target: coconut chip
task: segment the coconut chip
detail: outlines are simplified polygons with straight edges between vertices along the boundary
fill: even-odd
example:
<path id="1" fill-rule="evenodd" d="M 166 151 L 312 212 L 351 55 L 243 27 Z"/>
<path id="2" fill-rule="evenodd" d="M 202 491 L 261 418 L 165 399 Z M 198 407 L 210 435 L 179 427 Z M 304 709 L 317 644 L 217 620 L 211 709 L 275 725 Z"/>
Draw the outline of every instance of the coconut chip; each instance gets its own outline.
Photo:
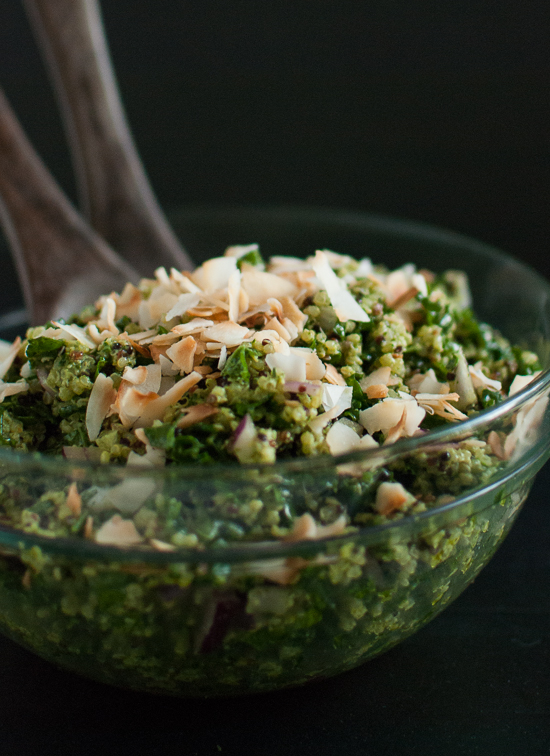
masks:
<path id="1" fill-rule="evenodd" d="M 200 296 L 196 293 L 185 293 L 179 295 L 178 298 L 172 307 L 166 314 L 165 321 L 168 322 L 174 318 L 182 316 L 190 309 L 198 305 L 200 301 Z"/>
<path id="2" fill-rule="evenodd" d="M 129 546 L 141 543 L 143 539 L 137 530 L 132 520 L 125 520 L 119 515 L 114 515 L 111 519 L 105 522 L 98 530 L 95 535 L 95 541 L 99 544 L 121 546 Z"/>
<path id="3" fill-rule="evenodd" d="M 94 442 L 99 435 L 103 421 L 107 416 L 113 403 L 116 402 L 117 392 L 114 388 L 112 379 L 99 372 L 94 382 L 87 405 L 85 422 L 89 440 Z"/>
<path id="4" fill-rule="evenodd" d="M 377 369 L 359 381 L 359 384 L 363 392 L 367 393 L 367 389 L 372 386 L 379 385 L 381 384 L 387 386 L 391 376 L 391 367 L 382 367 Z"/>
<path id="5" fill-rule="evenodd" d="M 77 485 L 74 481 L 69 487 L 67 494 L 66 503 L 67 506 L 71 512 L 72 515 L 76 517 L 80 516 L 81 512 L 81 498 L 78 492 Z"/>
<path id="6" fill-rule="evenodd" d="M 405 394 L 400 398 L 387 398 L 360 412 L 359 421 L 371 435 L 379 430 L 386 435 L 403 421 L 400 435 L 411 436 L 415 433 L 426 414 L 424 409 L 418 405 L 415 399 Z M 406 413 L 405 421 L 402 419 Z"/>
<path id="7" fill-rule="evenodd" d="M 84 329 L 74 324 L 64 324 L 56 321 L 52 321 L 53 325 L 63 332 L 63 338 L 69 335 L 69 340 L 75 340 L 92 350 L 95 349 L 95 342 L 85 333 Z"/>
<path id="8" fill-rule="evenodd" d="M 382 399 L 388 397 L 388 387 L 384 384 L 373 384 L 368 386 L 365 393 L 369 399 Z"/>
<path id="9" fill-rule="evenodd" d="M 321 251 L 317 251 L 311 263 L 313 269 L 322 286 L 326 291 L 337 316 L 342 323 L 348 320 L 353 320 L 357 322 L 369 322 L 370 318 L 348 290 L 345 284 L 334 272 L 329 263 L 327 255 Z"/>
<path id="10" fill-rule="evenodd" d="M 325 363 L 324 362 L 326 370 L 324 377 L 325 380 L 331 384 L 336 385 L 343 386 L 347 386 L 346 380 L 333 365 Z"/>
<path id="11" fill-rule="evenodd" d="M 207 342 L 218 342 L 218 344 L 224 344 L 228 347 L 232 347 L 240 345 L 244 339 L 248 337 L 249 329 L 234 322 L 226 321 L 215 325 L 213 325 L 204 329 L 201 334 L 201 338 Z"/>
<path id="12" fill-rule="evenodd" d="M 29 387 L 27 383 L 23 381 L 19 381 L 14 383 L 5 383 L 0 380 L 0 402 L 2 402 L 6 397 L 10 396 L 27 391 Z"/>
<path id="13" fill-rule="evenodd" d="M 293 543 L 306 540 L 318 540 L 342 534 L 345 530 L 346 526 L 346 518 L 343 514 L 332 524 L 324 526 L 317 523 L 314 519 L 311 514 L 308 513 L 301 516 L 294 521 L 292 530 L 281 539 L 288 543 Z"/>
<path id="14" fill-rule="evenodd" d="M 2 350 L 2 359 L 0 363 L 0 380 L 3 379 L 11 366 L 19 350 L 21 343 L 21 338 L 18 336 L 11 345 L 5 345 L 7 348 Z M 2 347 L 4 345 L 2 341 Z"/>
<path id="15" fill-rule="evenodd" d="M 416 499 L 399 483 L 393 482 L 382 482 L 377 490 L 375 502 L 375 508 L 381 515 L 386 516 L 397 510 L 401 509 L 407 504 L 411 503 Z"/>
<path id="16" fill-rule="evenodd" d="M 191 426 L 198 422 L 201 422 L 207 418 L 217 414 L 219 408 L 215 405 L 209 404 L 201 404 L 199 405 L 195 405 L 188 407 L 183 410 L 183 416 L 177 421 L 176 426 L 179 428 L 186 428 Z"/>
<path id="17" fill-rule="evenodd" d="M 468 416 L 449 403 L 458 401 L 460 397 L 457 393 L 440 394 L 416 393 L 415 398 L 419 405 L 431 415 L 435 414 L 443 418 L 452 422 L 468 419 Z"/>
<path id="18" fill-rule="evenodd" d="M 304 360 L 306 364 L 306 380 L 320 380 L 324 377 L 326 370 L 324 363 L 320 359 L 315 351 L 307 347 L 290 347 L 290 354 L 297 356 Z"/>
<path id="19" fill-rule="evenodd" d="M 241 286 L 246 292 L 249 298 L 249 302 L 252 307 L 263 304 L 270 298 L 292 297 L 297 293 L 297 287 L 290 281 L 280 276 L 258 270 L 255 266 L 244 264 L 242 270 Z"/>
<path id="20" fill-rule="evenodd" d="M 501 391 L 502 385 L 500 381 L 491 379 L 484 374 L 482 370 L 482 362 L 478 361 L 475 365 L 469 365 L 469 371 L 472 382 L 475 389 L 481 389 L 488 388 L 497 391 Z"/>
<path id="21" fill-rule="evenodd" d="M 193 336 L 188 336 L 173 344 L 166 352 L 166 356 L 174 363 L 181 373 L 188 373 L 192 372 L 194 364 L 194 359 L 197 348 L 197 342 Z"/>

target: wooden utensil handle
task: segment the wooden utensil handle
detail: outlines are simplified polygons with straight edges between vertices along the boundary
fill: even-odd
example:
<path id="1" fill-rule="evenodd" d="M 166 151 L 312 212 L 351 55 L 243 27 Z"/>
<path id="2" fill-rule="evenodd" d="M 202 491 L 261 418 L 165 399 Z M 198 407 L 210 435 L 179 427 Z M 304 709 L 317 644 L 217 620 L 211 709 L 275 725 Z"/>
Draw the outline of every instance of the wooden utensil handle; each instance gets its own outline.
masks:
<path id="1" fill-rule="evenodd" d="M 50 71 L 65 122 L 84 211 L 93 227 L 122 255 L 128 259 L 144 275 L 149 275 L 159 265 L 190 269 L 194 266 L 173 233 L 156 200 L 135 147 L 120 99 L 108 50 L 97 0 L 24 0 L 28 15 Z"/>
<path id="2" fill-rule="evenodd" d="M 88 301 L 83 296 L 95 297 L 100 293 L 122 288 L 126 280 L 135 280 L 137 275 L 130 265 L 120 259 L 80 216 L 63 193 L 28 141 L 2 90 L 0 88 L 0 218 L 13 253 L 31 322 L 40 324 L 54 315 L 69 315 Z"/>

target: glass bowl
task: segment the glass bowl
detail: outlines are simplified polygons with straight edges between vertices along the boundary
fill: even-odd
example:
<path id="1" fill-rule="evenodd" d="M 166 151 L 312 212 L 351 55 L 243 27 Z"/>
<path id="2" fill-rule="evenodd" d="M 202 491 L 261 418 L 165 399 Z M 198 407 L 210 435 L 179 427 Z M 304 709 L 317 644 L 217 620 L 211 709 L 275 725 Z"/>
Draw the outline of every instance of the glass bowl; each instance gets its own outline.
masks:
<path id="1" fill-rule="evenodd" d="M 9 637 L 64 668 L 116 686 L 164 694 L 207 697 L 277 689 L 336 674 L 380 654 L 423 626 L 463 591 L 492 556 L 513 523 L 537 473 L 550 454 L 548 399 L 550 374 L 546 371 L 512 398 L 464 422 L 443 427 L 423 436 L 336 458 L 316 457 L 264 466 L 167 467 L 161 470 L 107 466 L 0 450 L 0 630 Z M 529 268 L 480 242 L 422 225 L 338 211 L 286 209 L 218 210 L 195 208 L 174 214 L 173 222 L 195 260 L 220 255 L 228 244 L 260 243 L 263 253 L 307 256 L 319 247 L 374 260 L 393 268 L 409 262 L 436 271 L 459 267 L 470 276 L 476 315 L 500 329 L 511 341 L 538 352 L 545 369 L 549 362 L 550 286 Z M 211 548 L 197 551 L 189 538 L 170 550 L 156 550 L 146 543 L 126 548 L 102 545 L 80 537 L 56 538 L 41 532 L 39 517 L 29 517 L 24 531 L 8 527 L 6 512 L 27 507 L 45 497 L 60 502 L 74 482 L 88 507 L 81 517 L 93 517 L 98 498 L 115 496 L 123 513 L 176 520 L 184 514 L 197 530 L 213 528 Z M 405 468 L 411 476 L 423 469 L 437 495 L 425 511 L 325 538 L 292 542 L 231 543 L 231 528 L 245 528 L 262 509 L 284 513 L 343 506 L 352 513 L 368 504 L 387 469 Z M 215 519 L 220 502 L 234 501 L 235 518 L 230 523 Z M 6 313 L 2 322 L 13 329 L 18 316 Z M 485 466 L 486 455 L 497 455 L 497 466 Z M 460 459 L 477 460 L 473 467 Z"/>

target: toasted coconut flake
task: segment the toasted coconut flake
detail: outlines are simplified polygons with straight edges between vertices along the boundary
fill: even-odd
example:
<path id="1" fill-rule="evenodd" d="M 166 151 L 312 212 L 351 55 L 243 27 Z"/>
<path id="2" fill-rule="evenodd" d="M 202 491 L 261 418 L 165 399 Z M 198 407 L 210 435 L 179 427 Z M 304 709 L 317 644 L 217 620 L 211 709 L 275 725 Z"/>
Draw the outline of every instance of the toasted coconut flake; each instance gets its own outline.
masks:
<path id="1" fill-rule="evenodd" d="M 326 442 L 330 452 L 334 456 L 350 452 L 358 447 L 360 440 L 360 436 L 348 425 L 341 421 L 336 421 L 330 428 L 326 436 Z"/>
<path id="2" fill-rule="evenodd" d="M 404 306 L 408 302 L 416 297 L 420 293 L 418 288 L 414 286 L 409 288 L 394 300 L 388 304 L 388 308 L 396 310 Z"/>
<path id="3" fill-rule="evenodd" d="M 457 402 L 460 398 L 457 393 L 439 394 L 417 393 L 415 398 L 419 405 L 430 414 L 435 414 L 449 421 L 454 422 L 467 419 L 469 417 L 448 402 Z"/>
<path id="4" fill-rule="evenodd" d="M 53 325 L 55 326 L 63 332 L 63 338 L 70 337 L 69 340 L 75 340 L 92 350 L 95 349 L 95 343 L 85 332 L 83 328 L 74 324 L 63 324 L 56 321 L 52 321 Z"/>
<path id="5" fill-rule="evenodd" d="M 212 293 L 218 290 L 227 288 L 230 276 L 234 271 L 238 270 L 235 257 L 217 257 L 207 261 L 190 275 L 192 280 L 203 292 Z"/>
<path id="6" fill-rule="evenodd" d="M 131 335 L 131 341 L 135 343 L 140 343 L 157 335 L 157 329 L 156 328 L 152 329 L 148 329 Z"/>
<path id="7" fill-rule="evenodd" d="M 117 392 L 114 388 L 112 379 L 99 372 L 92 387 L 86 410 L 86 428 L 90 441 L 95 441 L 99 434 L 103 421 L 108 414 L 112 404 L 116 401 Z"/>
<path id="8" fill-rule="evenodd" d="M 313 432 L 318 433 L 332 420 L 342 414 L 345 410 L 350 408 L 352 403 L 352 395 L 353 391 L 351 387 L 345 387 L 333 407 L 324 413 L 312 419 L 308 424 Z M 328 387 L 323 384 L 323 391 Z"/>
<path id="9" fill-rule="evenodd" d="M 145 501 L 152 496 L 155 491 L 157 486 L 153 479 L 145 477 L 128 477 L 119 484 L 107 490 L 104 494 L 98 507 L 99 509 L 114 508 L 123 514 L 128 514 L 132 515 L 139 510 Z"/>
<path id="10" fill-rule="evenodd" d="M 401 509 L 406 505 L 411 503 L 416 499 L 399 483 L 385 482 L 379 485 L 376 495 L 375 508 L 380 514 L 386 516 L 397 510 Z"/>
<path id="11" fill-rule="evenodd" d="M 353 320 L 357 322 L 369 322 L 370 319 L 368 315 L 359 304 L 347 288 L 345 283 L 336 275 L 330 265 L 326 253 L 321 251 L 317 251 L 314 258 L 311 263 L 317 277 L 326 291 L 337 316 L 342 323 L 348 320 Z"/>
<path id="12" fill-rule="evenodd" d="M 365 393 L 369 399 L 382 399 L 388 397 L 388 387 L 384 384 L 373 384 L 368 386 Z"/>
<path id="13" fill-rule="evenodd" d="M 203 331 L 207 328 L 214 325 L 214 321 L 209 319 L 199 318 L 195 318 L 189 322 L 173 327 L 170 331 L 182 337 L 190 335 L 194 335 Z"/>
<path id="14" fill-rule="evenodd" d="M 93 516 L 88 516 L 86 519 L 84 529 L 84 537 L 87 539 L 91 539 L 93 534 L 93 530 L 94 522 Z"/>
<path id="15" fill-rule="evenodd" d="M 186 428 L 191 426 L 198 422 L 201 422 L 207 418 L 217 414 L 219 408 L 215 405 L 209 404 L 202 404 L 198 405 L 194 405 L 183 410 L 184 414 L 178 421 L 176 424 L 178 428 Z"/>
<path id="16" fill-rule="evenodd" d="M 218 362 L 218 369 L 222 371 L 226 363 L 228 354 L 226 345 L 222 345 L 220 351 L 220 356 Z"/>
<path id="17" fill-rule="evenodd" d="M 114 515 L 111 519 L 105 522 L 98 530 L 95 535 L 95 541 L 99 544 L 121 546 L 129 546 L 141 543 L 143 539 L 138 532 L 132 520 L 125 520 L 119 515 Z"/>
<path id="18" fill-rule="evenodd" d="M 262 559 L 246 563 L 247 571 L 248 574 L 258 575 L 279 585 L 289 585 L 296 581 L 302 569 L 318 560 L 313 560 L 309 562 L 301 557 L 291 557 L 287 558 Z"/>
<path id="19" fill-rule="evenodd" d="M 468 363 L 461 348 L 457 356 L 457 365 L 455 371 L 455 379 L 450 382 L 449 386 L 451 391 L 458 393 L 460 397 L 457 406 L 459 410 L 464 410 L 477 403 L 477 395 L 475 391 L 470 373 Z"/>
<path id="20" fill-rule="evenodd" d="M 237 269 L 232 272 L 229 278 L 227 290 L 229 306 L 228 313 L 228 319 L 234 322 L 238 322 L 240 310 L 241 272 Z"/>
<path id="21" fill-rule="evenodd" d="M 267 306 L 268 304 L 270 309 L 269 311 L 273 313 L 276 318 L 282 323 L 284 316 L 284 311 L 282 303 L 278 299 L 274 297 L 269 297 L 267 300 Z"/>
<path id="22" fill-rule="evenodd" d="M 412 436 L 418 428 L 425 416 L 425 410 L 419 406 L 414 397 L 400 398 L 387 398 L 362 411 L 359 416 L 359 421 L 371 435 L 379 430 L 385 435 L 399 424 L 407 408 L 406 417 L 403 427 L 403 435 Z"/>
<path id="23" fill-rule="evenodd" d="M 99 329 L 109 331 L 111 335 L 118 335 L 119 331 L 115 324 L 115 320 L 117 309 L 116 300 L 111 296 L 105 298 L 100 314 L 99 318 L 96 322 L 96 324 Z"/>
<path id="24" fill-rule="evenodd" d="M 324 363 L 320 359 L 315 351 L 306 347 L 290 347 L 290 355 L 297 355 L 306 361 L 306 380 L 320 380 L 324 377 L 326 370 Z"/>
<path id="25" fill-rule="evenodd" d="M 179 295 L 176 301 L 170 310 L 166 314 L 165 319 L 167 323 L 174 318 L 183 316 L 189 309 L 197 306 L 200 301 L 200 295 L 196 293 L 185 293 Z"/>
<path id="26" fill-rule="evenodd" d="M 157 419 L 161 420 L 169 406 L 178 402 L 178 400 L 203 378 L 198 372 L 193 372 L 178 382 L 168 391 L 162 396 L 157 397 L 143 406 L 136 422 L 134 423 L 135 427 L 149 427 Z"/>
<path id="27" fill-rule="evenodd" d="M 177 295 L 167 292 L 159 287 L 158 289 L 154 289 L 149 298 L 141 302 L 139 306 L 139 325 L 144 329 L 149 329 L 161 321 L 166 312 L 170 311 L 176 304 L 178 300 Z"/>
<path id="28" fill-rule="evenodd" d="M 78 492 L 77 485 L 74 481 L 69 487 L 66 500 L 66 504 L 73 516 L 79 517 L 81 513 L 81 498 Z"/>
<path id="29" fill-rule="evenodd" d="M 5 383 L 0 380 L 0 403 L 8 396 L 10 396 L 27 391 L 29 387 L 25 381 L 20 381 L 13 383 Z"/>
<path id="30" fill-rule="evenodd" d="M 391 369 L 388 367 L 381 367 L 364 377 L 359 383 L 362 390 L 367 394 L 367 389 L 371 386 L 383 384 L 387 386 L 391 375 Z"/>
<path id="31" fill-rule="evenodd" d="M 402 437 L 406 436 L 406 428 L 408 413 L 408 408 L 405 403 L 401 417 L 397 424 L 388 430 L 386 436 L 384 443 L 386 445 L 394 443 Z"/>
<path id="32" fill-rule="evenodd" d="M 346 518 L 343 514 L 336 521 L 329 525 L 324 526 L 317 523 L 311 515 L 307 513 L 298 518 L 294 521 L 292 530 L 281 539 L 286 542 L 293 543 L 308 540 L 318 540 L 342 534 L 345 530 L 346 526 Z"/>
<path id="33" fill-rule="evenodd" d="M 540 375 L 540 371 L 539 371 L 532 375 L 521 376 L 523 375 L 516 375 L 511 384 L 509 390 L 509 398 L 524 388 L 536 378 Z"/>
<path id="34" fill-rule="evenodd" d="M 283 296 L 280 300 L 280 304 L 282 305 L 284 318 L 288 318 L 296 327 L 299 333 L 302 332 L 307 321 L 308 317 L 305 313 L 303 313 L 291 297 Z"/>
<path id="35" fill-rule="evenodd" d="M 410 380 L 407 383 L 413 396 L 417 393 L 440 394 L 449 394 L 449 383 L 442 383 L 438 381 L 433 368 L 431 368 L 425 373 L 418 373 L 412 376 Z"/>
<path id="36" fill-rule="evenodd" d="M 201 293 L 200 288 L 193 283 L 190 278 L 190 274 L 188 274 L 181 272 L 174 268 L 171 268 L 170 275 L 171 280 L 176 283 L 182 293 Z"/>
<path id="37" fill-rule="evenodd" d="M 161 373 L 163 377 L 171 377 L 179 375 L 180 371 L 169 358 L 161 354 L 159 357 L 159 362 L 161 369 Z"/>
<path id="38" fill-rule="evenodd" d="M 322 384 L 323 388 L 322 403 L 325 410 L 330 410 L 338 404 L 342 398 L 347 388 L 347 395 L 349 398 L 349 387 L 346 385 L 342 385 Z"/>
<path id="39" fill-rule="evenodd" d="M 116 302 L 116 311 L 119 318 L 126 316 L 133 320 L 137 320 L 139 309 L 139 304 L 142 298 L 141 293 L 133 284 L 127 283 L 120 295 L 114 292 L 109 296 Z M 100 309 L 101 305 L 97 308 Z"/>
<path id="40" fill-rule="evenodd" d="M 193 336 L 187 336 L 174 344 L 166 351 L 166 355 L 179 369 L 181 373 L 188 373 L 192 372 L 194 364 L 194 359 L 197 347 L 197 342 Z"/>
<path id="41" fill-rule="evenodd" d="M 326 372 L 324 377 L 326 381 L 334 385 L 347 386 L 346 380 L 333 365 L 325 363 Z"/>
<path id="42" fill-rule="evenodd" d="M 481 360 L 474 365 L 469 365 L 469 372 L 475 390 L 487 388 L 491 389 L 495 391 L 500 391 L 502 387 L 501 381 L 491 379 L 484 374 L 482 368 L 483 366 Z"/>
<path id="43" fill-rule="evenodd" d="M 273 330 L 277 332 L 283 340 L 284 340 L 288 343 L 290 343 L 292 339 L 289 332 L 276 317 L 272 318 L 266 323 L 265 328 L 268 330 Z"/>
<path id="44" fill-rule="evenodd" d="M 160 363 L 146 366 L 140 366 L 136 368 L 132 368 L 128 366 L 124 369 L 122 379 L 135 386 L 142 393 L 154 392 L 157 393 L 159 389 L 161 380 L 161 368 Z"/>
<path id="45" fill-rule="evenodd" d="M 297 288 L 293 283 L 277 275 L 260 271 L 256 267 L 244 264 L 242 270 L 241 286 L 246 292 L 249 298 L 249 302 L 252 307 L 265 303 L 269 297 L 279 299 L 286 296 L 293 297 L 297 292 Z"/>
<path id="46" fill-rule="evenodd" d="M 276 369 L 281 371 L 284 375 L 286 381 L 306 381 L 306 364 L 305 360 L 301 355 L 291 354 L 287 355 L 275 352 L 266 356 L 266 363 L 270 369 Z"/>
<path id="47" fill-rule="evenodd" d="M 0 380 L 2 380 L 13 363 L 21 345 L 21 338 L 18 336 L 12 344 L 8 346 L 3 341 L 1 346 L 3 346 L 0 365 Z"/>
<path id="48" fill-rule="evenodd" d="M 228 347 L 238 346 L 248 335 L 249 329 L 234 322 L 226 321 L 215 325 L 211 326 L 202 330 L 201 338 L 205 341 L 217 342 L 221 344 L 225 344 Z"/>
<path id="49" fill-rule="evenodd" d="M 155 550 L 163 552 L 172 552 L 176 550 L 176 547 L 172 544 L 153 538 L 149 541 Z"/>

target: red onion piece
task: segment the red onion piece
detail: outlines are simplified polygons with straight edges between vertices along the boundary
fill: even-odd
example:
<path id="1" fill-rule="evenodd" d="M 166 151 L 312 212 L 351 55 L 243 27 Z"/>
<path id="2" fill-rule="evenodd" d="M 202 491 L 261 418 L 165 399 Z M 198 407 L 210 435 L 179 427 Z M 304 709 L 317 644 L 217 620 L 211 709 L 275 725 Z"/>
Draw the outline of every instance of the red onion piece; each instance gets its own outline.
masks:
<path id="1" fill-rule="evenodd" d="M 285 392 L 294 393 L 305 393 L 309 395 L 314 395 L 320 393 L 322 390 L 322 386 L 318 384 L 308 382 L 298 381 L 286 381 L 283 387 Z"/>

